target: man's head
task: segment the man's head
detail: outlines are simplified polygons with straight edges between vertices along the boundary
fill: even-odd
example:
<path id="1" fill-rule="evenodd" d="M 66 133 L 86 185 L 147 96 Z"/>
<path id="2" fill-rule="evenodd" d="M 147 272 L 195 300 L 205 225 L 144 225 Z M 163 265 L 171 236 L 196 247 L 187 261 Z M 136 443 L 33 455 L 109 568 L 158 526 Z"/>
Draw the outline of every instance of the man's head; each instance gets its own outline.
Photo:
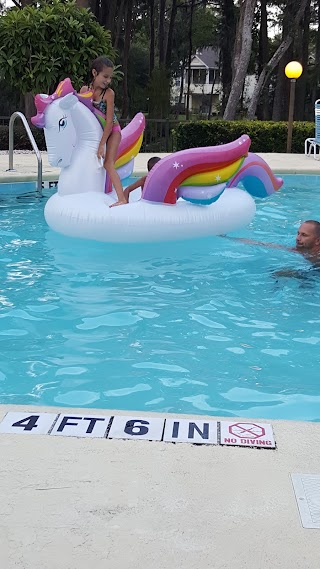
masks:
<path id="1" fill-rule="evenodd" d="M 161 160 L 161 158 L 157 157 L 152 157 L 148 160 L 147 167 L 148 171 L 150 171 L 154 166 L 157 162 Z"/>
<path id="2" fill-rule="evenodd" d="M 297 249 L 301 251 L 312 252 L 316 253 L 320 252 L 320 222 L 313 220 L 306 220 L 299 228 L 297 234 L 296 241 L 296 245 Z"/>

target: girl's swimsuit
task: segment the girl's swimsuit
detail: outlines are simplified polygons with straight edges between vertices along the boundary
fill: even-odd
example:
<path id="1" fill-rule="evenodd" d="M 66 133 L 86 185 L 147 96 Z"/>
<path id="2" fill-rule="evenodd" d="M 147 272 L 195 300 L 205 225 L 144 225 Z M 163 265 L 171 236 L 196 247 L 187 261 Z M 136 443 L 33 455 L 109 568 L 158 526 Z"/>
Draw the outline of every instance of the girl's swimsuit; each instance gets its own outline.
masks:
<path id="1" fill-rule="evenodd" d="M 104 99 L 105 94 L 107 89 L 104 89 L 101 94 L 101 99 L 100 101 L 96 101 L 92 100 L 92 102 L 93 106 L 101 112 L 106 115 L 107 109 L 107 105 Z M 114 112 L 113 121 L 113 126 L 114 124 L 112 131 L 117 132 L 115 131 L 121 132 L 121 129 L 119 123 L 118 125 L 118 120 L 116 115 Z"/>

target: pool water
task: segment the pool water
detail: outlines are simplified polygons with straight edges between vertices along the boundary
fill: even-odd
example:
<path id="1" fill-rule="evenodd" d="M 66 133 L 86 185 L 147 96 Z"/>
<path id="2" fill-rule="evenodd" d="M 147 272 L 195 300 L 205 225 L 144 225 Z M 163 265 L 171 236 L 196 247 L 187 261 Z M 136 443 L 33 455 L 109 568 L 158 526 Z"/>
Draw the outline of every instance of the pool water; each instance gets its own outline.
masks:
<path id="1" fill-rule="evenodd" d="M 0 261 L 0 403 L 71 406 L 261 418 L 277 418 L 320 421 L 320 275 L 299 255 L 280 250 L 254 246 L 219 237 L 179 243 L 111 245 L 67 238 L 54 233 L 46 226 L 43 215 L 45 199 L 29 198 L 7 198 L 0 201 L 1 256 Z M 285 188 L 267 200 L 257 200 L 257 214 L 251 226 L 233 235 L 293 246 L 297 228 L 304 219 L 320 219 L 320 176 L 285 176 Z M 276 276 L 275 272 L 284 269 L 297 271 L 296 276 Z"/>

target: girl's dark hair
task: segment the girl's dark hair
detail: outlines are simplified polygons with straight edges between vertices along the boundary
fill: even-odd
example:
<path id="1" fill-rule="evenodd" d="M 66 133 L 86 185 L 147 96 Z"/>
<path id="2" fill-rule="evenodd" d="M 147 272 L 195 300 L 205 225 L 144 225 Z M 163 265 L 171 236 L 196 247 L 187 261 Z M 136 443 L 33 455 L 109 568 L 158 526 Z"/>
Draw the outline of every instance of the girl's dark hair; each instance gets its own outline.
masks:
<path id="1" fill-rule="evenodd" d="M 102 71 L 104 67 L 108 67 L 113 68 L 114 64 L 110 59 L 103 55 L 98 57 L 92 61 L 91 68 L 91 72 L 92 72 L 94 68 L 99 74 Z"/>
<path id="2" fill-rule="evenodd" d="M 114 64 L 107 56 L 103 55 L 96 58 L 92 61 L 89 74 L 89 78 L 88 85 L 92 82 L 93 74 L 92 75 L 93 70 L 96 70 L 98 74 L 99 73 L 103 70 L 104 67 L 107 67 L 114 68 Z"/>

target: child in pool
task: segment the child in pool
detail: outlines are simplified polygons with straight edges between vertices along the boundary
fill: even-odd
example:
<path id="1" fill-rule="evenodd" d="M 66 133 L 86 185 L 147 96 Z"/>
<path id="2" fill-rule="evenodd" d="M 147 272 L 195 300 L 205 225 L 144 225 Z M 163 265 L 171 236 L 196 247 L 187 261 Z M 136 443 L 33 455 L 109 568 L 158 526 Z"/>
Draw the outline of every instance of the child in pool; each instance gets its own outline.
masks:
<path id="1" fill-rule="evenodd" d="M 113 62 L 105 56 L 100 56 L 95 59 L 91 65 L 90 75 L 91 81 L 88 86 L 83 86 L 80 91 L 80 94 L 92 89 L 93 94 L 92 101 L 94 106 L 99 110 L 106 115 L 106 123 L 97 152 L 98 159 L 104 159 L 104 167 L 108 174 L 117 194 L 118 200 L 109 207 L 121 205 L 127 203 L 119 176 L 115 168 L 115 164 L 117 153 L 121 139 L 121 129 L 114 111 L 114 92 L 110 87 L 114 66 Z"/>
<path id="2" fill-rule="evenodd" d="M 129 196 L 132 191 L 140 187 L 142 191 L 147 177 L 148 176 L 145 176 L 140 178 L 135 182 L 127 187 L 124 191 L 125 198 L 129 203 Z M 153 168 L 155 164 L 161 160 L 159 157 L 152 157 L 148 160 L 147 167 L 149 173 L 152 168 Z"/>

